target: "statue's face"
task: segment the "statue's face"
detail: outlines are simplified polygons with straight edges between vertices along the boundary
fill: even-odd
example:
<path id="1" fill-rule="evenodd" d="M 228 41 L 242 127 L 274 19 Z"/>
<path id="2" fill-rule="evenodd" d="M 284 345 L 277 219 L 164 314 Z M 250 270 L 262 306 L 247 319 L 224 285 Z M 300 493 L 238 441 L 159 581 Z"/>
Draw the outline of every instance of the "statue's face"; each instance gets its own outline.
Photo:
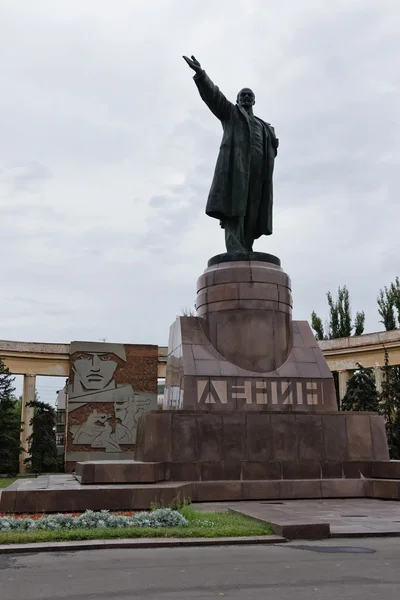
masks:
<path id="1" fill-rule="evenodd" d="M 237 99 L 237 103 L 245 108 L 253 106 L 255 103 L 255 95 L 253 91 L 251 89 L 247 88 L 243 88 L 238 94 Z"/>

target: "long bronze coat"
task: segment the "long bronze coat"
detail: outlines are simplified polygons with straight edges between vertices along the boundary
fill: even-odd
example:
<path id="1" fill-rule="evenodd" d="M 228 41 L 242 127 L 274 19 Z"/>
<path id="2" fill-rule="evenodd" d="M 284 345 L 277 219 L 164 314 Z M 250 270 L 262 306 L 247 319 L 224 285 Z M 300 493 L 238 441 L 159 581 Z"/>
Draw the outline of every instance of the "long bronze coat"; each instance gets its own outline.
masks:
<path id="1" fill-rule="evenodd" d="M 206 214 L 222 221 L 227 218 L 234 217 L 245 217 L 249 190 L 251 150 L 251 129 L 247 112 L 241 107 L 230 102 L 203 70 L 201 74 L 193 76 L 201 97 L 212 112 L 221 122 L 223 129 L 223 136 L 206 207 Z M 263 182 L 257 223 L 254 238 L 272 234 L 273 178 L 274 160 L 277 154 L 277 146 L 274 128 L 269 124 L 256 117 L 263 126 L 265 157 L 265 166 L 262 173 Z"/>

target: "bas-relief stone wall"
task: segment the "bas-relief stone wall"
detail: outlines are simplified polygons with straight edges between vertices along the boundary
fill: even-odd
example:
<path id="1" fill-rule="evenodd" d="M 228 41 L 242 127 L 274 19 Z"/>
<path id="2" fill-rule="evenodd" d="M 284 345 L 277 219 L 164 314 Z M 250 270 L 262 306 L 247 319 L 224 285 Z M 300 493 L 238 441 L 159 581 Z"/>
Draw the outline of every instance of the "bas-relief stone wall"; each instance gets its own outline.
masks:
<path id="1" fill-rule="evenodd" d="M 141 415 L 157 408 L 157 387 L 158 347 L 147 345 L 129 345 L 87 342 L 71 342 L 70 353 L 70 368 L 66 452 L 66 470 L 71 471 L 77 461 L 133 458 L 136 442 L 137 423 Z"/>

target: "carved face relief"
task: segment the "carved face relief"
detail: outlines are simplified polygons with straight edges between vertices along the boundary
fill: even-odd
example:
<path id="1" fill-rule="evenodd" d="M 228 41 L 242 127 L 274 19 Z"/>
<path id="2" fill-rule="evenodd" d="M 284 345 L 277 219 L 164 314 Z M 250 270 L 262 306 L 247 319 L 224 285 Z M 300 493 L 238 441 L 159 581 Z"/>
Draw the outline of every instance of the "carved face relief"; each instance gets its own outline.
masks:
<path id="1" fill-rule="evenodd" d="M 113 354 L 109 353 L 87 352 L 81 352 L 76 358 L 73 364 L 73 368 L 75 376 L 80 382 L 84 389 L 93 391 L 105 389 L 111 382 L 114 376 L 115 371 L 118 365 Z"/>

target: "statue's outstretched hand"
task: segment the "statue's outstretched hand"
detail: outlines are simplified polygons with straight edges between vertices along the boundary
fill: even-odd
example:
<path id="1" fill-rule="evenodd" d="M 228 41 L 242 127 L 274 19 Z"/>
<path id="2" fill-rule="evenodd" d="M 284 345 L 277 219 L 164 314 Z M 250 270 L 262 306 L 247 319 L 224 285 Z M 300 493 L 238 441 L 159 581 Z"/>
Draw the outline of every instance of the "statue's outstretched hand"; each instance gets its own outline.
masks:
<path id="1" fill-rule="evenodd" d="M 203 70 L 198 60 L 192 55 L 191 58 L 186 57 L 188 56 L 183 56 L 184 59 L 190 67 L 191 68 L 197 73 L 195 74 L 200 74 Z"/>

